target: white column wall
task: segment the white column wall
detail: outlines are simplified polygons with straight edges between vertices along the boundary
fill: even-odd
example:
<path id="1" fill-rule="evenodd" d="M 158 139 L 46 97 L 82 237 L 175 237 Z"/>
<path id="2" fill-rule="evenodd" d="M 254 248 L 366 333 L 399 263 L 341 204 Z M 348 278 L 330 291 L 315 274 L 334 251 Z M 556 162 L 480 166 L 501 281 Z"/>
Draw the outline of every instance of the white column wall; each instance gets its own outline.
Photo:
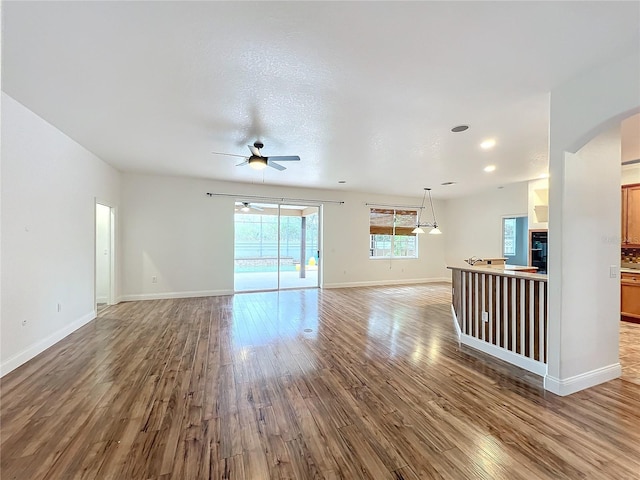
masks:
<path id="1" fill-rule="evenodd" d="M 640 108 L 640 60 L 635 54 L 618 59 L 598 69 L 588 72 L 552 91 L 550 129 L 549 252 L 549 368 L 544 388 L 561 395 L 567 395 L 619 376 L 617 325 L 619 318 L 619 298 L 616 294 L 619 278 L 609 278 L 610 265 L 619 263 L 620 155 L 610 150 L 600 150 L 599 140 L 572 156 L 592 138 L 614 126 L 619 126 L 621 120 Z"/>
<path id="2" fill-rule="evenodd" d="M 420 206 L 421 197 L 398 197 L 326 190 L 253 185 L 175 177 L 133 174 L 123 174 L 122 202 L 126 207 L 122 213 L 122 225 L 126 234 L 123 245 L 123 300 L 229 294 L 233 293 L 234 197 L 206 197 L 206 192 L 226 193 L 316 200 L 320 199 L 344 201 L 343 205 L 325 203 L 322 215 L 322 272 L 325 287 L 392 284 L 450 279 L 444 259 L 444 244 L 451 238 L 447 230 L 447 220 L 437 217 L 444 233 L 440 236 L 424 235 L 419 238 L 419 259 L 373 260 L 369 259 L 369 208 L 364 204 L 373 202 Z M 442 203 L 435 201 L 436 214 L 442 212 Z M 151 283 L 155 275 L 158 283 Z"/>
<path id="3" fill-rule="evenodd" d="M 119 173 L 90 152 L 7 95 L 2 93 L 2 144 L 1 215 L 2 249 L 0 343 L 0 366 L 2 375 L 17 367 L 95 317 L 95 285 L 94 274 L 95 252 L 95 198 L 101 198 L 117 206 L 119 199 Z"/>

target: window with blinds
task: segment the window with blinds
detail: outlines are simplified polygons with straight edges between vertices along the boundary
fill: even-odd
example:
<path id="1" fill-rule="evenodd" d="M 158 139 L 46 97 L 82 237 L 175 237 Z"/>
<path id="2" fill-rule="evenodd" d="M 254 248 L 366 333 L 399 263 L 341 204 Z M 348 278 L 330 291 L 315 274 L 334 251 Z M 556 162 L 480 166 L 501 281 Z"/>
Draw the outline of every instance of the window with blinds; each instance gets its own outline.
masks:
<path id="1" fill-rule="evenodd" d="M 370 258 L 417 258 L 417 246 L 416 235 L 412 233 L 417 223 L 418 214 L 417 210 L 406 210 L 387 208 L 370 208 Z"/>

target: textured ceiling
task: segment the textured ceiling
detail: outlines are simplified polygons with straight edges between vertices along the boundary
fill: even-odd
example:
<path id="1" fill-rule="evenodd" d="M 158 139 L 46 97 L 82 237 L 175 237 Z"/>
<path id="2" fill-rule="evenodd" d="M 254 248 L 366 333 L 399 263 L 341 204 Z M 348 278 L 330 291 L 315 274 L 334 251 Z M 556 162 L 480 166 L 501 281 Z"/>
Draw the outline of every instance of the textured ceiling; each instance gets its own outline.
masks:
<path id="1" fill-rule="evenodd" d="M 551 88 L 617 56 L 639 50 L 640 3 L 634 2 L 49 2 L 3 2 L 2 74 L 3 90 L 119 170 L 183 175 L 235 181 L 417 195 L 430 185 L 436 197 L 445 198 L 540 176 L 547 169 L 548 101 Z M 212 151 L 248 155 L 247 143 L 262 139 L 266 155 L 299 155 L 303 159 L 281 172 L 269 168 L 261 172 L 235 165 L 243 159 L 211 155 Z M 481 140 L 495 138 L 497 146 L 488 152 L 478 148 Z M 467 132 L 455 134 L 449 130 L 458 123 L 471 125 Z M 482 171 L 487 163 L 498 167 L 491 175 Z M 439 186 L 446 181 L 458 182 L 452 187 Z"/>

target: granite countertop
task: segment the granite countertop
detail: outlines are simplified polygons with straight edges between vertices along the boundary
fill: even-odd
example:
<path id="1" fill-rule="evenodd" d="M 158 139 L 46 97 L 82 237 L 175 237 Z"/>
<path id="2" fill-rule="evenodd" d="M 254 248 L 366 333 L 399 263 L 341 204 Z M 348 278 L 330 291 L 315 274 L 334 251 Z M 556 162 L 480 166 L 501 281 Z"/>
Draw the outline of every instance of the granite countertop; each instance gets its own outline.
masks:
<path id="1" fill-rule="evenodd" d="M 620 268 L 620 272 L 625 273 L 629 273 L 640 274 L 640 266 L 637 268 L 632 268 L 622 267 Z"/>
<path id="2" fill-rule="evenodd" d="M 494 266 L 490 266 L 488 267 L 495 268 L 513 271 L 525 271 L 534 269 L 538 270 L 536 269 L 538 268 L 530 266 L 510 265 L 506 264 L 504 265 Z"/>
<path id="3" fill-rule="evenodd" d="M 546 281 L 547 279 L 547 274 L 531 273 L 522 270 L 532 269 L 530 268 L 532 267 L 508 265 L 497 265 L 495 266 L 489 265 L 471 266 L 467 264 L 462 265 L 450 265 L 446 268 L 482 273 L 487 273 L 505 276 L 511 276 L 521 278 L 525 278 Z"/>

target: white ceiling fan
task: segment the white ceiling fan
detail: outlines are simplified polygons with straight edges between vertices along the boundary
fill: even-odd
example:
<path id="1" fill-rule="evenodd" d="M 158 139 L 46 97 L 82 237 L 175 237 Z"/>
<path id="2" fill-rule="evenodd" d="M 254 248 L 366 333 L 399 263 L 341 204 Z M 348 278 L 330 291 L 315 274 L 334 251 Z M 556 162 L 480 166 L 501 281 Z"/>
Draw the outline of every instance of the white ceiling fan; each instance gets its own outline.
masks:
<path id="1" fill-rule="evenodd" d="M 275 162 L 300 161 L 300 156 L 274 156 L 268 157 L 263 155 L 261 150 L 265 145 L 260 141 L 255 141 L 253 145 L 248 145 L 248 147 L 251 152 L 251 156 L 247 157 L 242 155 L 224 153 L 220 152 L 212 152 L 213 154 L 240 157 L 245 158 L 245 161 L 238 164 L 236 166 L 248 165 L 254 169 L 261 170 L 268 166 L 281 171 L 287 168 Z"/>

